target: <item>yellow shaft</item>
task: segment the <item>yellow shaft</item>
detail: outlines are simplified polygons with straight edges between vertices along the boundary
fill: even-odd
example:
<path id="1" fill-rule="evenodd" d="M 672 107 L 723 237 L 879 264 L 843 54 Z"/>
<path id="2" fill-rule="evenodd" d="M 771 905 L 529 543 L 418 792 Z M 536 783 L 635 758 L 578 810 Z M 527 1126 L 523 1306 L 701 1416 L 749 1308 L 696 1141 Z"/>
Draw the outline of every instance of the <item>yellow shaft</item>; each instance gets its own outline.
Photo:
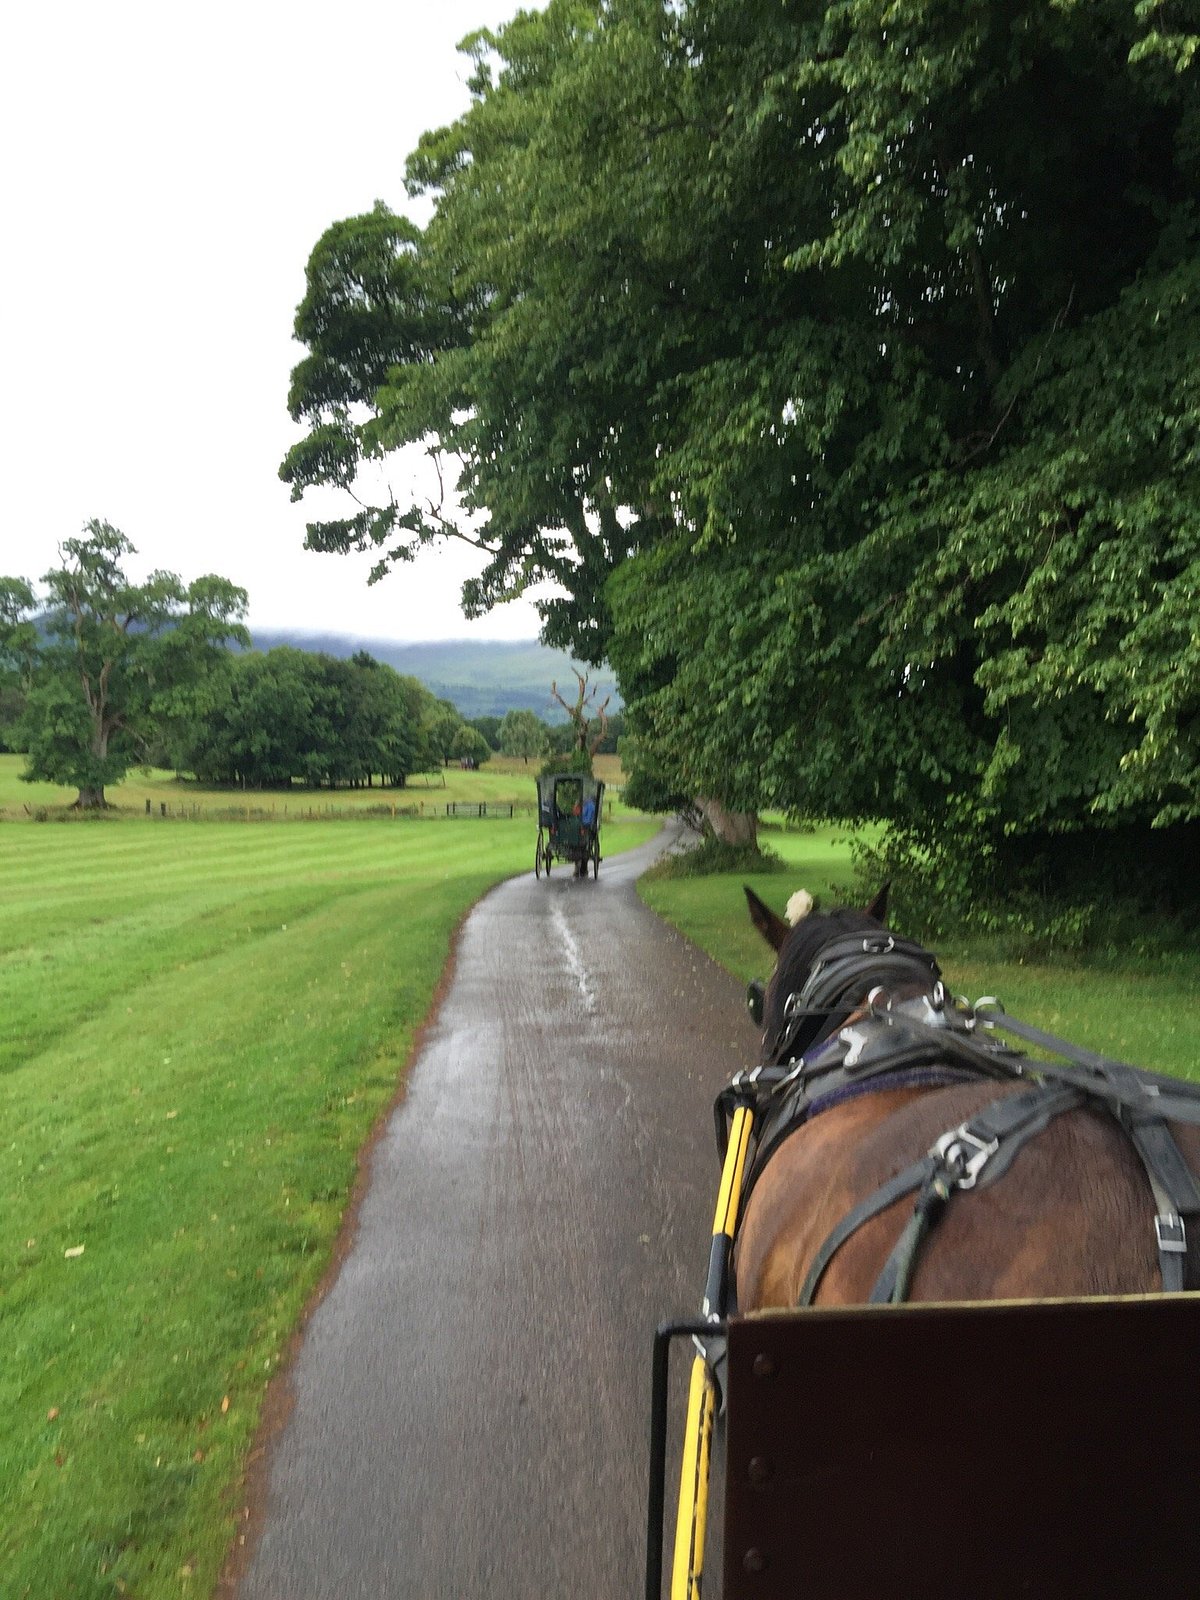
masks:
<path id="1" fill-rule="evenodd" d="M 711 1443 L 716 1404 L 715 1386 L 703 1356 L 696 1355 L 691 1374 L 672 1571 L 671 1600 L 700 1600 L 711 1459 Z M 718 1196 L 713 1229 L 714 1247 L 721 1241 L 726 1249 L 731 1244 L 736 1224 L 746 1159 L 753 1123 L 752 1111 L 741 1106 L 734 1112 Z M 724 1310 L 706 1305 L 706 1312 Z"/>
<path id="2" fill-rule="evenodd" d="M 703 1569 L 712 1430 L 715 1410 L 714 1387 L 704 1358 L 697 1355 L 693 1363 L 689 1394 L 688 1419 L 681 1473 L 679 1506 L 672 1571 L 671 1600 L 700 1600 Z"/>
<path id="3" fill-rule="evenodd" d="M 714 1221 L 714 1236 L 724 1234 L 732 1241 L 736 1225 L 746 1159 L 753 1123 L 753 1115 L 749 1107 L 738 1107 L 735 1111 L 731 1123 L 729 1140 Z"/>

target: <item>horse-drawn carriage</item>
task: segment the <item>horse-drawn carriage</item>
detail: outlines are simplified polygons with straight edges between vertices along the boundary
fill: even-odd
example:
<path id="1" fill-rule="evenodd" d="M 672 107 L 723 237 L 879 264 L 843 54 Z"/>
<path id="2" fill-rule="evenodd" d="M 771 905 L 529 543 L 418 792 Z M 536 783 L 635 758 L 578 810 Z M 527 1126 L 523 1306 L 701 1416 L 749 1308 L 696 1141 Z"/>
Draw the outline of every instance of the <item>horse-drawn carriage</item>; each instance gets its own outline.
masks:
<path id="1" fill-rule="evenodd" d="M 601 860 L 600 841 L 604 787 L 602 782 L 585 773 L 542 774 L 537 781 L 538 805 L 538 831 L 535 855 L 535 873 L 539 878 L 544 870 L 548 878 L 554 859 L 565 860 L 574 864 L 576 877 L 585 877 L 589 863 L 596 878 Z"/>
<path id="2" fill-rule="evenodd" d="M 992 1000 L 969 1005 L 947 995 L 933 956 L 882 927 L 883 909 L 810 918 L 790 927 L 747 891 L 753 918 L 779 955 L 769 986 L 751 986 L 751 1010 L 763 1029 L 760 1065 L 737 1076 L 716 1102 L 723 1167 L 701 1317 L 660 1327 L 654 1346 L 650 1491 L 645 1596 L 660 1600 L 665 1522 L 669 1355 L 675 1339 L 694 1343 L 671 1570 L 670 1600 L 700 1600 L 713 1434 L 724 1437 L 723 1600 L 1011 1599 L 1200 1594 L 1200 1294 L 1200 1090 L 1071 1045 L 1009 1016 Z"/>

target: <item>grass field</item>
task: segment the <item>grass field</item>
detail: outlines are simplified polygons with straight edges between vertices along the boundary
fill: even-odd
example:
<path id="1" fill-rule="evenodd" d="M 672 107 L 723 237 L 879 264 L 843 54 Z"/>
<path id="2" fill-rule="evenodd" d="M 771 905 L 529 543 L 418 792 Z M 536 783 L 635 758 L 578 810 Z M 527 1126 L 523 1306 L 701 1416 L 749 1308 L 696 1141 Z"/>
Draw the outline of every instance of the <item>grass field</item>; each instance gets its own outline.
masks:
<path id="1" fill-rule="evenodd" d="M 105 796 L 117 810 L 144 818 L 149 800 L 153 820 L 161 820 L 161 809 L 165 804 L 169 818 L 199 812 L 202 818 L 249 811 L 278 820 L 303 820 L 308 814 L 335 815 L 369 809 L 416 807 L 428 816 L 445 815 L 445 804 L 456 801 L 513 804 L 531 815 L 536 808 L 536 775 L 540 762 L 497 756 L 473 773 L 452 767 L 440 772 L 413 776 L 403 788 L 312 790 L 296 785 L 290 790 L 246 792 L 235 789 L 214 789 L 164 771 L 132 771 L 122 783 L 109 787 Z M 73 790 L 39 782 L 27 784 L 20 775 L 26 765 L 24 756 L 0 754 L 0 819 L 27 820 L 41 810 L 53 816 L 71 805 L 76 795 Z M 617 756 L 595 757 L 595 774 L 611 787 L 605 803 L 612 802 L 610 815 L 626 815 L 616 790 L 623 778 Z"/>
<path id="2" fill-rule="evenodd" d="M 287 826 L 0 825 L 0 1181 L 5 1199 L 0 1237 L 0 1591 L 6 1600 L 209 1595 L 232 1532 L 238 1483 L 266 1382 L 328 1258 L 365 1136 L 392 1095 L 462 913 L 492 882 L 531 865 L 533 834 L 527 818 L 512 821 L 295 823 Z M 609 826 L 605 853 L 647 837 L 657 825 L 646 821 Z"/>
<path id="3" fill-rule="evenodd" d="M 998 961 L 983 944 L 943 948 L 938 953 L 950 988 L 973 996 L 997 995 L 1011 1013 L 1067 1038 L 1144 1066 L 1200 1080 L 1200 977 L 1194 955 L 1089 963 Z M 755 875 L 719 874 L 707 877 L 643 879 L 640 888 L 644 900 L 742 980 L 768 976 L 774 962 L 770 951 L 748 920 L 741 884 L 745 882 L 781 914 L 791 892 L 800 885 L 823 897 L 826 905 L 843 902 L 852 877 L 849 838 L 839 830 L 823 829 L 808 833 L 771 832 L 763 841 L 788 862 L 788 872 Z M 752 1055 L 757 1041 L 748 1025 L 747 1052 Z"/>

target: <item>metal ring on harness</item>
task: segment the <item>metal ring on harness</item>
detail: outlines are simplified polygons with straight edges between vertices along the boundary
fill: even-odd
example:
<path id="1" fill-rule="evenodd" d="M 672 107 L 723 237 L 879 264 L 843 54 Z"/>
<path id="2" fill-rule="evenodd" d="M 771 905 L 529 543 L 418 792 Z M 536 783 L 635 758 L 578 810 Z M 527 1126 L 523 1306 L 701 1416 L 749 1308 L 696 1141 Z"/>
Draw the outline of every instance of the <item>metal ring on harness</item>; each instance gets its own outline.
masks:
<path id="1" fill-rule="evenodd" d="M 983 1167 L 999 1148 L 999 1137 L 984 1141 L 969 1130 L 965 1123 L 942 1135 L 931 1148 L 930 1155 L 938 1160 L 946 1171 L 955 1188 L 966 1190 L 973 1188 Z"/>

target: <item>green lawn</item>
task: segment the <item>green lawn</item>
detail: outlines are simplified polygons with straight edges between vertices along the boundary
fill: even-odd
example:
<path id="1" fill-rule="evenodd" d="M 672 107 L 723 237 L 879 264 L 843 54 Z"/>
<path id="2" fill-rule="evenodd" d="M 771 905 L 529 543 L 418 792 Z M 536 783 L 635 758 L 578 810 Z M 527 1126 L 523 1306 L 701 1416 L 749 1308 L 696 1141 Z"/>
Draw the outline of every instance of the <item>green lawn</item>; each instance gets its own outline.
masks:
<path id="1" fill-rule="evenodd" d="M 6 1598 L 209 1595 L 232 1532 L 239 1479 L 266 1383 L 328 1258 L 366 1134 L 391 1097 L 463 912 L 495 880 L 531 867 L 533 834 L 528 818 L 504 822 L 351 821 L 262 826 L 0 825 L 0 1185 L 0 1591 Z M 649 836 L 655 824 L 615 822 L 606 832 L 606 854 Z"/>
<path id="2" fill-rule="evenodd" d="M 1011 1013 L 1067 1038 L 1155 1070 L 1171 1072 L 1200 1080 L 1200 977 L 1194 955 L 1130 959 L 1124 963 L 1011 962 L 992 959 L 982 947 L 949 946 L 938 951 L 949 987 L 973 998 L 996 994 Z M 811 833 L 771 832 L 763 841 L 789 864 L 785 873 L 643 880 L 640 887 L 644 900 L 739 978 L 768 977 L 773 963 L 771 952 L 749 922 L 741 887 L 744 881 L 781 914 L 791 892 L 800 885 L 823 897 L 826 906 L 842 902 L 853 874 L 846 831 L 822 828 Z M 752 1056 L 757 1040 L 747 1027 L 747 1054 Z"/>

